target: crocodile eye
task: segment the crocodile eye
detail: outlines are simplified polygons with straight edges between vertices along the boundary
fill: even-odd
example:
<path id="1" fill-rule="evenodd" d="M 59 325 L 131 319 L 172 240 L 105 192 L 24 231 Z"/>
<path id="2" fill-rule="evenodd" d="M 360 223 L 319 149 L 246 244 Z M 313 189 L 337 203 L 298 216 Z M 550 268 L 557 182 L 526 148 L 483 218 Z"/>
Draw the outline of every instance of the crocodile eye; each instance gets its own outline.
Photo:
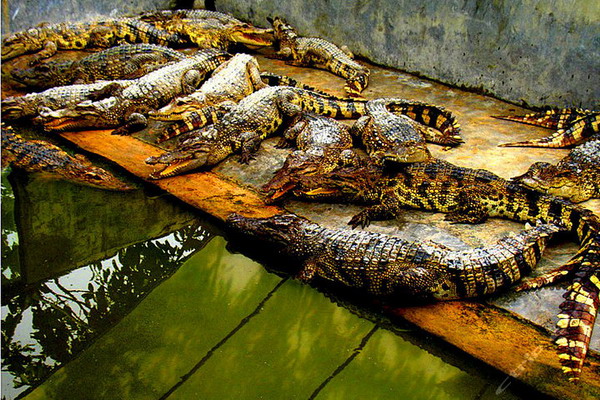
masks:
<path id="1" fill-rule="evenodd" d="M 443 283 L 442 285 L 442 289 L 446 291 L 447 291 L 451 288 L 450 287 L 447 283 Z"/>
<path id="2" fill-rule="evenodd" d="M 87 178 L 89 178 L 93 180 L 102 180 L 102 177 L 99 175 L 93 172 L 88 172 L 85 174 Z"/>

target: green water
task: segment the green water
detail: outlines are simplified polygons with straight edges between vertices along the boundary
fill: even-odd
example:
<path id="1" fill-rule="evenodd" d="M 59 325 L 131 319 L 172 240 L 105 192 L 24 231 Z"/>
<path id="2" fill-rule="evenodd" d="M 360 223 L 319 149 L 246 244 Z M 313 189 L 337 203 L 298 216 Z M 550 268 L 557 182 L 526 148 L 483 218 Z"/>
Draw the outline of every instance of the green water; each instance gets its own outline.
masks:
<path id="1" fill-rule="evenodd" d="M 244 255 L 232 253 L 218 229 L 202 220 L 198 214 L 165 196 L 140 189 L 131 193 L 112 193 L 39 178 L 2 174 L 2 398 L 51 399 L 380 399 L 510 399 L 522 396 L 515 383 L 413 328 L 393 324 L 346 301 L 336 300 L 283 274 L 275 274 Z"/>

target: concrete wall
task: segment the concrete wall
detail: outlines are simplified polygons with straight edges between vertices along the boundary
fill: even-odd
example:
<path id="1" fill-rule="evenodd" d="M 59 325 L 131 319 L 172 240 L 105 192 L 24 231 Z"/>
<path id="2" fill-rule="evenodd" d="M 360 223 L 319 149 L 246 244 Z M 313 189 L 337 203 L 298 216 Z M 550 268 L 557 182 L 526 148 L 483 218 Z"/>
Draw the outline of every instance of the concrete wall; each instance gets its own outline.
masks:
<path id="1" fill-rule="evenodd" d="M 600 109 L 600 3 L 596 0 L 449 0 L 445 1 L 401 0 L 287 0 L 215 0 L 216 10 L 228 12 L 260 26 L 266 26 L 266 16 L 282 16 L 297 28 L 302 35 L 323 37 L 339 44 L 345 44 L 357 54 L 379 64 L 394 67 L 458 86 L 479 89 L 508 101 L 536 106 L 579 106 Z"/>
<path id="2" fill-rule="evenodd" d="M 134 14 L 144 11 L 155 9 L 164 9 L 170 7 L 172 0 L 141 0 L 131 1 L 97 0 L 43 0 L 39 1 L 31 0 L 2 0 L 2 34 L 27 29 L 41 22 L 55 23 L 69 21 L 87 20 L 99 16 L 117 16 L 127 14 Z"/>

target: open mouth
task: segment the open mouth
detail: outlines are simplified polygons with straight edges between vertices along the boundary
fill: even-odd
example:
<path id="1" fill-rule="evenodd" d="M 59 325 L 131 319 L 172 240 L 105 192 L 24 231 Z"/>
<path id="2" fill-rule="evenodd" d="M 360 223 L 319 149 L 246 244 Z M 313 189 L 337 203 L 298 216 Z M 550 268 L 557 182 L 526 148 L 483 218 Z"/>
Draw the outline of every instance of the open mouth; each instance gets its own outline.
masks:
<path id="1" fill-rule="evenodd" d="M 159 171 L 155 171 L 150 174 L 148 178 L 155 179 L 160 179 L 174 176 L 186 171 L 190 169 L 195 160 L 193 159 L 182 159 L 170 162 L 166 167 Z"/>

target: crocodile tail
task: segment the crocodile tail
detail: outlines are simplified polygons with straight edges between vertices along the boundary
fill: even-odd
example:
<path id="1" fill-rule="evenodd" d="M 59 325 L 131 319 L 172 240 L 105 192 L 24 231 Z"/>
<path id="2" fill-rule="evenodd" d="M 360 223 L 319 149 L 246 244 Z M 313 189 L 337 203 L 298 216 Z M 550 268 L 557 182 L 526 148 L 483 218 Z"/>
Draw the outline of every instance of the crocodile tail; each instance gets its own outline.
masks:
<path id="1" fill-rule="evenodd" d="M 207 107 L 185 114 L 182 121 L 171 125 L 166 128 L 165 132 L 160 135 L 157 139 L 158 144 L 174 137 L 193 130 L 201 128 L 207 125 L 215 123 L 220 120 L 227 111 L 222 108 L 212 106 Z"/>
<path id="2" fill-rule="evenodd" d="M 260 74 L 261 78 L 267 85 L 272 86 L 287 86 L 299 88 L 312 91 L 328 97 L 338 97 L 331 94 L 296 80 L 290 77 L 284 75 L 280 75 L 269 72 L 261 72 Z"/>
<path id="3" fill-rule="evenodd" d="M 581 142 L 594 135 L 600 134 L 600 113 L 591 113 L 574 121 L 572 125 L 567 129 L 560 129 L 553 134 L 546 137 L 534 140 L 501 144 L 500 147 L 536 147 L 561 148 L 571 146 Z"/>
<path id="4" fill-rule="evenodd" d="M 300 100 L 302 104 L 302 108 L 306 111 L 315 112 L 313 113 L 335 118 L 343 118 L 350 119 L 357 118 L 365 114 L 366 110 L 366 100 L 346 98 L 331 96 L 323 96 L 315 92 L 305 90 L 300 92 Z"/>
<path id="5" fill-rule="evenodd" d="M 457 145 L 463 142 L 461 135 L 461 128 L 454 115 L 449 111 L 442 107 L 437 106 L 415 101 L 404 101 L 400 102 L 389 102 L 388 109 L 393 113 L 405 115 L 417 122 L 436 129 L 443 134 L 435 138 L 435 143 L 446 145 Z"/>
<path id="6" fill-rule="evenodd" d="M 560 360 L 564 373 L 572 380 L 578 380 L 586 356 L 600 301 L 600 235 L 596 235 L 594 242 L 590 245 L 576 273 L 575 278 L 565 294 L 565 300 L 560 306 L 561 312 L 558 316 L 557 328 L 555 341 L 558 346 Z"/>
<path id="7" fill-rule="evenodd" d="M 590 113 L 585 110 L 578 108 L 567 108 L 565 109 L 555 109 L 523 115 L 509 116 L 491 116 L 494 118 L 512 121 L 526 124 L 533 125 L 555 130 L 562 129 L 572 124 L 576 120 Z"/>

